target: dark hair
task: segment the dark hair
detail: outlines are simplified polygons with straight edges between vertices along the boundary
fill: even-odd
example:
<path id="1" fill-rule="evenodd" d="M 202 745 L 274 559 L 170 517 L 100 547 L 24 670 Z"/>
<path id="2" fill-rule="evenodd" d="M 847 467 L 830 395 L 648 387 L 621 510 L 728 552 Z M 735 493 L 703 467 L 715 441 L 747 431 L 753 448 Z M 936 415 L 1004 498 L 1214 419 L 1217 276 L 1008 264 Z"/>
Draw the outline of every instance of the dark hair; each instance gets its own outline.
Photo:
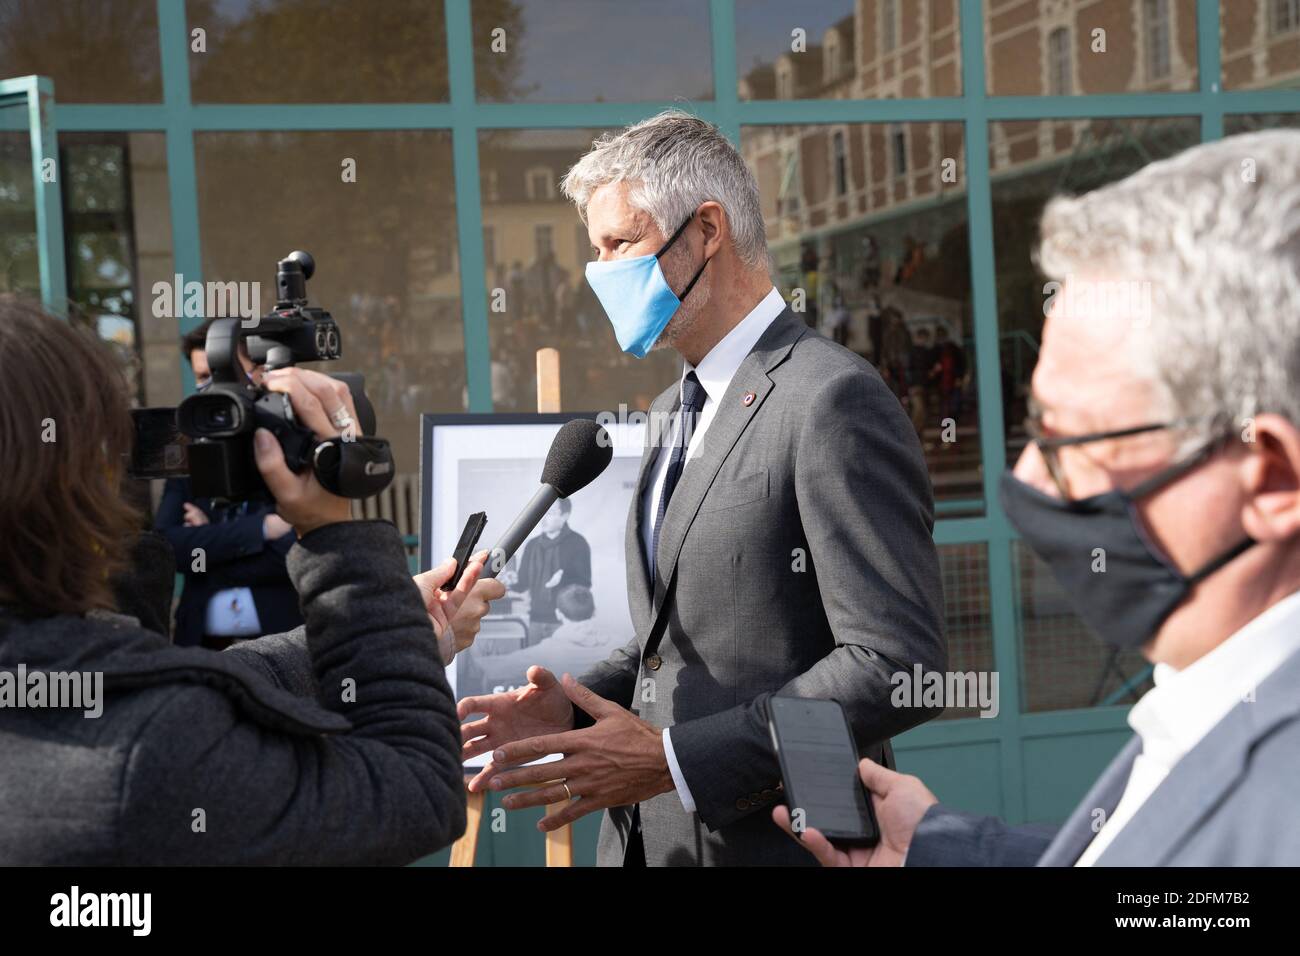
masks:
<path id="1" fill-rule="evenodd" d="M 191 357 L 193 351 L 205 349 L 208 331 L 213 323 L 214 319 L 207 319 L 193 329 L 181 335 L 180 344 L 183 357 L 188 361 Z"/>
<path id="2" fill-rule="evenodd" d="M 556 598 L 556 608 L 566 619 L 574 621 L 586 621 L 594 616 L 594 601 L 590 589 L 584 586 L 574 584 L 562 588 Z"/>
<path id="3" fill-rule="evenodd" d="M 572 501 L 567 497 L 559 499 L 560 513 L 562 515 L 569 515 L 572 511 Z"/>
<path id="4" fill-rule="evenodd" d="M 5 602 L 33 615 L 82 614 L 93 608 L 114 608 L 110 578 L 124 567 L 128 541 L 138 523 L 139 516 L 118 495 L 133 434 L 126 381 L 110 350 L 90 332 L 49 315 L 35 302 L 10 295 L 0 295 L 0 461 L 5 461 L 5 477 L 0 483 L 0 526 L 6 530 L 0 543 L 0 580 Z"/>

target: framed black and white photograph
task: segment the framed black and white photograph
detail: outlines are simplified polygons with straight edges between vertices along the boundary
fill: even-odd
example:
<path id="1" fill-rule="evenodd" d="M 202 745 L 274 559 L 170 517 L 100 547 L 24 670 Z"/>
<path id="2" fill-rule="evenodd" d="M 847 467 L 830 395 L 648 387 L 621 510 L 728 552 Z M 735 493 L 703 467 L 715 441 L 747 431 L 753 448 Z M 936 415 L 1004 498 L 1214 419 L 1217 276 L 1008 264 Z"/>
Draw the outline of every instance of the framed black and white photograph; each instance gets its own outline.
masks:
<path id="1" fill-rule="evenodd" d="M 636 483 L 645 432 L 643 424 L 616 423 L 605 425 L 613 441 L 613 458 L 608 468 L 587 487 L 555 503 L 498 576 L 507 587 L 505 598 L 493 602 L 473 646 L 458 654 L 447 673 L 457 699 L 524 686 L 526 669 L 536 663 L 560 676 L 567 671 L 577 677 L 630 640 L 634 632 L 627 603 L 624 540 L 626 519 Z M 575 414 L 491 415 L 422 415 L 420 568 L 424 571 L 450 555 L 470 514 L 486 511 L 488 522 L 475 551 L 491 548 L 539 487 L 544 461 L 556 432 Z"/>

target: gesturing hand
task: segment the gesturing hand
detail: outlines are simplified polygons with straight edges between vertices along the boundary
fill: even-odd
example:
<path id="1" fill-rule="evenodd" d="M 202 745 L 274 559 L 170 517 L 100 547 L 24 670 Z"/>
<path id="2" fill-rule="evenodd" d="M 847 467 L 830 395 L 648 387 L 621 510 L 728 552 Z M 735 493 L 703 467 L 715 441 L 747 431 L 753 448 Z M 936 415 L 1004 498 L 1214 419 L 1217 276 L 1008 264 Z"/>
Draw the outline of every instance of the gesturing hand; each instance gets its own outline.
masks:
<path id="1" fill-rule="evenodd" d="M 663 747 L 662 731 L 613 702 L 600 697 L 566 674 L 561 685 L 567 698 L 597 720 L 591 727 L 529 738 L 501 746 L 494 751 L 491 764 L 475 778 L 475 782 L 487 777 L 490 789 L 498 791 L 531 784 L 549 784 L 503 798 L 502 805 L 511 810 L 567 802 L 560 811 L 545 816 L 537 825 L 544 832 L 556 830 L 591 812 L 636 803 L 675 789 Z M 558 761 L 523 767 L 517 766 L 556 752 L 565 756 Z"/>
<path id="2" fill-rule="evenodd" d="M 929 807 L 939 801 L 918 777 L 899 774 L 885 768 L 868 759 L 859 762 L 859 775 L 872 801 L 880 831 L 880 839 L 876 846 L 839 849 L 814 828 L 804 828 L 801 840 L 792 827 L 789 808 L 777 805 L 773 811 L 773 821 L 792 836 L 824 866 L 901 866 L 916 829 Z"/>
<path id="3" fill-rule="evenodd" d="M 558 733 L 571 729 L 573 725 L 572 704 L 552 673 L 545 668 L 534 665 L 526 673 L 529 685 L 503 693 L 464 698 L 458 704 L 458 717 L 463 721 L 472 714 L 483 713 L 482 718 L 462 725 L 462 759 L 467 760 L 511 742 L 539 735 Z M 469 784 L 470 791 L 483 790 L 482 781 L 492 768 L 490 762 Z"/>

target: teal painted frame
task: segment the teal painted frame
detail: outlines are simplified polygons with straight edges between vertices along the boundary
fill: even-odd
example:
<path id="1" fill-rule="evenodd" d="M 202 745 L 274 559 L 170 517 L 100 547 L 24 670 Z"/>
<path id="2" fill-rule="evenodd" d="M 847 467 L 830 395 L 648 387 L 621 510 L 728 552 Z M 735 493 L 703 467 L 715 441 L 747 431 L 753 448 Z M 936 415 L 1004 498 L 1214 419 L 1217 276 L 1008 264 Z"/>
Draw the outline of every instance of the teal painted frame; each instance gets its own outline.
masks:
<path id="1" fill-rule="evenodd" d="M 22 129 L 25 124 L 29 136 L 33 181 L 41 299 L 45 307 L 56 314 L 66 316 L 67 292 L 64 238 L 57 137 L 54 110 L 54 84 L 48 77 L 26 76 L 0 80 L 0 110 L 7 112 L 11 109 L 25 114 L 25 123 L 5 123 L 3 129 Z M 54 159 L 56 178 L 48 183 L 42 174 L 46 159 Z"/>
<path id="2" fill-rule="evenodd" d="M 714 99 L 689 105 L 737 143 L 745 125 L 950 121 L 964 124 L 968 185 L 966 196 L 972 267 L 975 361 L 978 384 L 985 515 L 938 521 L 935 534 L 937 544 L 982 543 L 986 546 L 995 667 L 1016 678 L 1004 683 L 999 717 L 931 723 L 904 734 L 897 742 L 899 753 L 987 743 L 998 747 L 1003 817 L 1017 822 L 1027 815 L 1022 753 L 1026 741 L 1043 737 L 1123 732 L 1126 707 L 1111 707 L 1023 714 L 1012 548 L 1016 536 L 999 506 L 996 488 L 1004 468 L 1006 448 L 1002 429 L 992 211 L 987 146 L 991 121 L 1057 118 L 1186 116 L 1199 118 L 1204 141 L 1222 137 L 1224 114 L 1295 112 L 1300 98 L 1295 90 L 1222 91 L 1221 84 L 1219 3 L 1215 0 L 1196 0 L 1199 89 L 1182 93 L 1062 96 L 989 96 L 986 92 L 982 0 L 959 0 L 962 65 L 962 95 L 933 99 L 764 101 L 740 102 L 737 97 L 734 0 L 708 0 L 712 42 Z M 175 268 L 188 278 L 201 279 L 201 249 L 193 134 L 209 130 L 440 129 L 451 131 L 469 410 L 491 412 L 490 341 L 483 258 L 478 136 L 485 129 L 615 126 L 633 122 L 672 103 L 504 104 L 476 102 L 470 0 L 445 0 L 449 98 L 446 103 L 313 105 L 194 105 L 190 97 L 186 11 L 181 0 L 157 0 L 163 97 L 160 104 L 57 106 L 56 130 L 152 130 L 166 133 Z M 182 362 L 187 390 L 193 386 L 189 368 Z M 180 324 L 188 329 L 196 318 L 187 316 Z M 58 217 L 48 227 L 62 229 Z"/>

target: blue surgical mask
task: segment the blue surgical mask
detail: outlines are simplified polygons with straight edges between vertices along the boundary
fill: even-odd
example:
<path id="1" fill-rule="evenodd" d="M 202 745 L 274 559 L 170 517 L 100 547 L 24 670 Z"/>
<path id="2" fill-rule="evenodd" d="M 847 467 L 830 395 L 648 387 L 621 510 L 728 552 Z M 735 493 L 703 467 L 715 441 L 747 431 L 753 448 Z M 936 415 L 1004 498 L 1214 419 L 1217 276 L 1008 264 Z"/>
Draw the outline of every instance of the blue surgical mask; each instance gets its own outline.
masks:
<path id="1" fill-rule="evenodd" d="M 655 254 L 603 262 L 588 262 L 585 276 L 612 323 L 621 350 L 642 359 L 651 349 L 701 275 L 709 259 L 705 261 L 679 296 L 669 286 L 659 265 L 659 259 L 674 243 L 694 216 L 693 212 Z"/>

